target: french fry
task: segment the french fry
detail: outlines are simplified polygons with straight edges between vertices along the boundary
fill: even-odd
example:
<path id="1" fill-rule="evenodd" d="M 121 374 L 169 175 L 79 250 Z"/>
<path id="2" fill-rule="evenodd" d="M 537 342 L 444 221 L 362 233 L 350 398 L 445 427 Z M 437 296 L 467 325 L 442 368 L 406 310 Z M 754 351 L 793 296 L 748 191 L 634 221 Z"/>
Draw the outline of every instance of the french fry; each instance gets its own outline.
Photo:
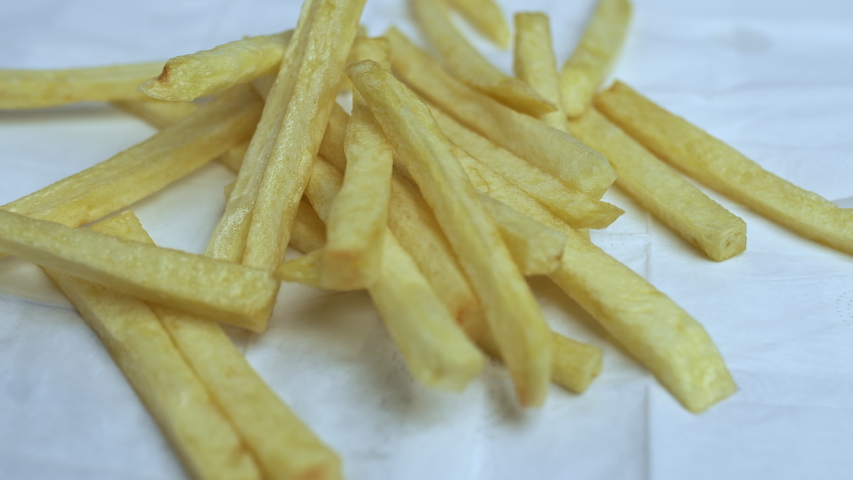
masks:
<path id="1" fill-rule="evenodd" d="M 548 16 L 543 13 L 516 13 L 515 18 L 515 41 L 513 63 L 513 68 L 515 76 L 526 83 L 541 96 L 556 106 L 558 110 L 539 115 L 538 118 L 552 127 L 565 132 L 569 132 L 567 120 L 560 95 L 559 75 L 557 71 L 556 62 L 552 47 L 552 40 Z"/>
<path id="2" fill-rule="evenodd" d="M 364 61 L 348 65 L 346 71 L 354 86 L 365 99 L 374 115 L 412 176 L 416 181 L 453 247 L 483 305 L 488 323 L 513 378 L 520 403 L 526 406 L 537 406 L 544 402 L 550 377 L 550 359 L 551 351 L 550 332 L 530 290 L 512 259 L 492 220 L 483 209 L 480 200 L 456 158 L 454 148 L 442 133 L 430 114 L 427 106 L 414 94 L 374 62 Z"/>
<path id="3" fill-rule="evenodd" d="M 595 199 L 570 187 L 538 167 L 523 160 L 460 124 L 438 108 L 432 107 L 431 112 L 445 135 L 459 147 L 479 162 L 484 164 L 526 192 L 562 220 L 575 228 L 590 228 L 599 229 L 607 227 L 624 212 L 617 207 Z M 468 164 L 463 161 L 463 167 L 468 168 Z"/>
<path id="4" fill-rule="evenodd" d="M 595 11 L 574 52 L 564 64 L 560 76 L 560 89 L 563 107 L 570 118 L 574 118 L 582 114 L 590 105 L 596 91 L 607 77 L 626 38 L 632 12 L 630 0 L 599 0 Z"/>
<path id="5" fill-rule="evenodd" d="M 599 199 L 615 179 L 615 173 L 603 157 L 568 134 L 552 128 L 532 117 L 518 113 L 456 81 L 427 53 L 417 47 L 396 29 L 390 28 L 385 35 L 392 43 L 392 66 L 402 81 L 440 108 L 468 127 L 523 159 L 541 168 L 570 186 Z"/>
<path id="6" fill-rule="evenodd" d="M 731 147 L 683 119 L 668 112 L 644 97 L 623 83 L 618 82 L 595 99 L 595 104 L 608 118 L 657 156 L 697 180 L 802 236 L 849 254 L 853 254 L 853 223 L 849 212 L 820 196 L 799 187 L 767 171 Z"/>
<path id="7" fill-rule="evenodd" d="M 260 473 L 251 453 L 245 448 L 240 437 L 176 347 L 153 311 L 141 300 L 111 290 L 99 285 L 48 269 L 43 270 L 69 299 L 87 323 L 99 336 L 112 357 L 180 456 L 186 468 L 195 479 L 260 479 Z M 103 222 L 123 227 L 129 219 L 136 220 L 132 213 L 126 213 Z"/>
<path id="8" fill-rule="evenodd" d="M 657 377 L 662 384 L 691 412 L 702 412 L 716 402 L 734 393 L 736 387 L 716 347 L 698 322 L 671 300 L 641 277 L 593 244 L 581 234 L 566 225 L 525 193 L 498 175 L 489 176 L 485 170 L 476 176 L 483 180 L 489 195 L 517 211 L 566 235 L 566 243 L 560 268 L 548 276 L 576 301 Z M 594 372 L 591 365 L 586 368 Z"/>
<path id="9" fill-rule="evenodd" d="M 368 289 L 391 335 L 402 354 L 409 370 L 416 379 L 428 386 L 453 390 L 462 390 L 483 368 L 483 357 L 474 345 L 470 342 L 409 256 L 401 247 L 393 235 L 386 228 L 383 246 L 380 274 Z M 319 157 L 314 163 L 311 179 L 305 193 L 319 216 L 327 219 L 333 203 L 343 181 L 342 174 L 334 167 Z M 308 257 L 301 266 L 308 269 L 302 276 L 307 279 L 320 277 L 316 272 L 317 262 L 311 264 L 312 257 Z M 287 279 L 292 279 L 288 270 L 301 265 L 293 265 L 289 262 L 279 267 L 278 274 Z M 312 258 L 317 259 L 321 252 L 315 251 Z"/>
<path id="10" fill-rule="evenodd" d="M 478 52 L 456 28 L 451 22 L 449 10 L 444 0 L 411 0 L 415 15 L 426 35 L 436 47 L 446 62 L 448 67 L 453 74 L 468 85 L 489 95 L 507 106 L 524 113 L 536 116 L 556 110 L 555 106 L 541 97 L 525 83 L 503 73 Z"/>
<path id="11" fill-rule="evenodd" d="M 414 185 L 409 180 L 394 174 L 388 222 L 389 227 L 394 235 L 416 263 L 419 270 L 427 279 L 433 289 L 456 321 L 475 342 L 493 356 L 499 359 L 499 354 L 486 324 L 481 306 L 462 270 L 457 258 L 429 208 Z M 555 351 L 552 360 L 552 381 L 576 393 L 582 393 L 600 371 L 602 360 L 601 350 L 596 347 L 580 343 L 551 331 L 552 340 Z M 324 240 L 324 228 L 322 222 L 310 206 L 306 206 L 303 199 L 294 227 L 293 247 L 306 254 L 322 247 Z M 318 275 L 304 272 L 303 276 L 310 278 Z M 305 260 L 307 268 L 311 268 L 311 258 Z"/>
<path id="12" fill-rule="evenodd" d="M 469 22 L 479 31 L 499 46 L 505 49 L 509 48 L 511 40 L 509 27 L 502 11 L 498 3 L 494 0 L 449 0 L 449 3 Z"/>
<path id="13" fill-rule="evenodd" d="M 580 117 L 571 121 L 571 133 L 604 155 L 610 162 L 617 173 L 616 185 L 622 188 L 641 205 L 681 237 L 701 250 L 713 260 L 720 261 L 733 257 L 746 249 L 746 223 L 710 198 L 609 121 L 594 108 L 590 108 Z"/>
<path id="14" fill-rule="evenodd" d="M 245 359 L 219 325 L 157 305 L 149 305 L 160 320 L 177 348 L 245 442 L 244 447 L 251 451 L 265 478 L 286 480 L 293 479 L 340 479 L 340 459 L 313 434 L 290 410 L 266 384 Z M 99 232 L 150 245 L 154 243 L 136 218 L 130 214 L 125 214 L 121 222 L 107 222 L 94 226 Z"/>
<path id="15" fill-rule="evenodd" d="M 150 195 L 199 168 L 217 155 L 248 138 L 260 113 L 261 105 L 256 95 L 246 87 L 235 90 L 208 104 L 177 124 L 158 133 L 147 140 L 98 164 L 3 206 L 0 209 L 62 224 L 72 228 L 104 217 Z"/>
<path id="16" fill-rule="evenodd" d="M 146 81 L 139 86 L 139 91 L 153 98 L 171 101 L 190 101 L 200 97 L 221 92 L 235 86 L 247 83 L 258 78 L 275 73 L 279 68 L 284 51 L 293 33 L 292 30 L 277 34 L 249 37 L 215 47 L 215 48 L 173 58 L 167 61 L 159 75 Z"/>
<path id="17" fill-rule="evenodd" d="M 41 108 L 88 101 L 133 100 L 143 99 L 146 97 L 135 90 L 137 86 L 158 71 L 162 63 L 146 63 L 59 70 L 0 70 L 0 110 Z"/>
<path id="18" fill-rule="evenodd" d="M 182 252 L 121 240 L 84 229 L 72 229 L 56 223 L 29 218 L 18 214 L 0 210 L 0 251 L 31 261 L 41 266 L 113 288 L 118 291 L 203 317 L 243 327 L 256 332 L 264 330 L 274 304 L 279 285 L 270 273 Z"/>
<path id="19" fill-rule="evenodd" d="M 305 55 L 295 72 L 293 91 L 277 137 L 269 146 L 270 156 L 256 198 L 247 237 L 243 260 L 244 265 L 260 268 L 274 269 L 283 259 L 298 206 L 309 179 L 312 163 L 319 150 L 323 136 L 337 93 L 336 89 L 343 70 L 343 66 L 356 34 L 358 23 L 365 0 L 318 0 L 319 4 L 309 29 Z"/>
<path id="20" fill-rule="evenodd" d="M 527 276 L 548 274 L 559 268 L 560 260 L 565 243 L 564 235 L 559 232 L 515 211 L 502 203 L 481 193 L 480 197 L 483 207 L 493 219 L 503 240 L 507 245 L 513 259 L 523 274 Z"/>
<path id="21" fill-rule="evenodd" d="M 348 125 L 344 144 L 347 163 L 343 182 L 327 218 L 327 243 L 322 256 L 322 281 L 329 289 L 354 289 L 365 288 L 374 281 L 379 272 L 386 227 L 391 178 L 393 165 L 393 150 L 380 127 L 359 95 L 354 91 L 353 112 Z M 349 58 L 378 60 L 389 71 L 390 46 L 385 38 L 358 39 Z"/>

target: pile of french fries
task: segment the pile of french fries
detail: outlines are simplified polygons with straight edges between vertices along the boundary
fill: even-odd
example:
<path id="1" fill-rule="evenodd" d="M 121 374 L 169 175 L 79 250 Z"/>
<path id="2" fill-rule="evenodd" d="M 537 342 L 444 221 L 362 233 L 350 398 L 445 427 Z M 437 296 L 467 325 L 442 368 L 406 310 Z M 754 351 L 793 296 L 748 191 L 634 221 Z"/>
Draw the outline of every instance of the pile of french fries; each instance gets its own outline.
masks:
<path id="1" fill-rule="evenodd" d="M 551 331 L 524 277 L 546 274 L 597 321 L 690 412 L 702 412 L 737 390 L 718 350 L 699 322 L 663 293 L 589 241 L 589 229 L 605 229 L 623 210 L 600 199 L 614 183 L 673 231 L 712 260 L 724 261 L 746 250 L 746 223 L 686 181 L 687 175 L 808 238 L 853 255 L 853 226 L 849 212 L 768 172 L 738 152 L 618 81 L 600 92 L 627 35 L 631 16 L 629 0 L 600 0 L 573 54 L 558 71 L 546 14 L 515 14 L 513 77 L 495 67 L 473 47 L 451 19 L 453 10 L 501 47 L 513 40 L 503 13 L 493 0 L 410 0 L 413 12 L 438 56 L 434 56 L 393 27 L 378 37 L 358 27 L 365 0 L 305 0 L 296 26 L 279 34 L 250 37 L 159 63 L 53 71 L 0 71 L 0 109 L 31 109 L 85 101 L 107 101 L 160 129 L 155 135 L 113 157 L 0 208 L 0 252 L 37 263 L 60 288 L 99 337 L 196 479 L 340 479 L 341 459 L 263 382 L 218 324 L 222 323 L 260 333 L 266 329 L 282 281 L 341 291 L 367 290 L 414 379 L 430 387 L 461 392 L 482 371 L 488 355 L 505 364 L 522 407 L 542 406 L 552 382 L 580 395 L 602 370 L 602 350 Z M 215 159 L 237 172 L 223 212 L 203 256 L 157 247 L 128 208 Z M 335 101 L 352 92 L 351 114 Z M 305 254 L 284 262 L 288 246 Z"/>

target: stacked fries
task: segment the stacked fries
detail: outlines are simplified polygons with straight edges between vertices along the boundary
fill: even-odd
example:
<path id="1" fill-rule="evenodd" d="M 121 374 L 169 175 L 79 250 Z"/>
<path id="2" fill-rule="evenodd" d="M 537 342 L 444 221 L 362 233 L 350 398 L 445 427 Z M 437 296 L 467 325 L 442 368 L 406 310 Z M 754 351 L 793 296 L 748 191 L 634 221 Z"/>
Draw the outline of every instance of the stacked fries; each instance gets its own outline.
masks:
<path id="1" fill-rule="evenodd" d="M 697 127 L 662 109 L 620 81 L 597 95 L 627 35 L 632 6 L 628 0 L 601 0 L 574 54 L 558 73 L 547 15 L 522 12 L 515 17 L 514 78 L 488 62 L 450 21 L 453 8 L 498 45 L 509 46 L 511 32 L 498 5 L 489 0 L 411 0 L 416 17 L 443 60 L 420 48 L 394 27 L 376 38 L 361 34 L 358 26 L 365 0 L 305 0 L 298 21 L 283 33 L 246 38 L 172 59 L 165 63 L 55 71 L 0 71 L 0 109 L 27 109 L 85 101 L 108 101 L 160 129 L 151 138 L 83 171 L 0 207 L 0 253 L 35 262 L 45 270 L 100 338 L 178 452 L 191 476 L 202 479 L 340 479 L 342 461 L 277 397 L 230 342 L 219 322 L 262 334 L 267 327 L 282 280 L 338 291 L 367 290 L 413 378 L 429 387 L 461 392 L 483 370 L 486 354 L 505 364 L 522 407 L 543 405 L 552 381 L 576 393 L 584 392 L 602 369 L 602 349 L 556 334 L 549 326 L 524 276 L 547 275 L 593 317 L 688 410 L 700 413 L 737 390 L 717 347 L 698 321 L 653 286 L 592 243 L 586 229 L 605 229 L 624 212 L 600 198 L 615 183 L 673 231 L 717 262 L 733 257 L 746 249 L 746 224 L 681 177 L 679 170 L 803 235 L 853 254 L 853 224 L 847 211 L 772 174 Z M 188 175 L 215 158 L 238 174 L 226 193 L 227 203 L 203 256 L 155 246 L 131 211 L 105 219 Z M 350 115 L 335 100 L 341 89 L 353 89 Z M 288 245 L 305 255 L 284 262 Z M 203 96 L 215 96 L 205 104 L 190 103 Z"/>

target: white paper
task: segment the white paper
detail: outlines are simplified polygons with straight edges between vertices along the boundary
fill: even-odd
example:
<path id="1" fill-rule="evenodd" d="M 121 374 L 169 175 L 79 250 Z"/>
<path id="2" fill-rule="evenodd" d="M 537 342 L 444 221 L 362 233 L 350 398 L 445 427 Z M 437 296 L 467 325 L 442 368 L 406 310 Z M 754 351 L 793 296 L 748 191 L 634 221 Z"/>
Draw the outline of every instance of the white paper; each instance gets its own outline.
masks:
<path id="1" fill-rule="evenodd" d="M 617 189 L 606 196 L 627 213 L 593 240 L 683 306 L 705 326 L 727 361 L 741 391 L 699 416 L 686 412 L 645 370 L 607 342 L 593 320 L 546 278 L 531 281 L 553 328 L 604 348 L 605 370 L 582 397 L 553 387 L 547 405 L 537 411 L 519 411 L 503 368 L 493 365 L 461 395 L 430 391 L 412 381 L 365 293 L 327 293 L 296 285 L 284 285 L 268 333 L 235 338 L 249 360 L 281 397 L 344 457 L 346 478 L 491 480 L 529 478 L 624 479 L 843 479 L 853 473 L 853 257 L 807 241 L 713 192 L 708 194 L 748 222 L 749 251 L 724 263 L 712 263 L 657 223 Z M 722 0 L 711 2 L 636 0 L 631 34 L 615 75 L 666 107 L 733 145 L 768 169 L 847 207 L 853 207 L 853 55 L 853 4 L 843 0 Z M 0 479 L 186 479 L 176 456 L 96 336 L 35 266 L 9 258 L 0 261 Z M 296 24 L 300 1 L 110 1 L 0 2 L 0 68 L 54 68 L 156 60 L 208 48 L 246 35 L 278 32 Z M 23 112 L 0 112 L 0 205 L 107 158 L 153 134 L 152 128 L 106 105 L 90 104 Z M 222 187 L 234 178 L 224 167 L 213 164 L 132 207 L 159 244 L 201 253 L 223 206 Z M 593 1 L 503 0 L 505 11 L 544 10 L 551 15 L 558 61 L 567 58 L 593 6 Z M 395 24 L 420 39 L 405 0 L 369 0 L 363 21 L 374 35 Z M 476 37 L 473 41 L 508 72 L 511 55 Z"/>

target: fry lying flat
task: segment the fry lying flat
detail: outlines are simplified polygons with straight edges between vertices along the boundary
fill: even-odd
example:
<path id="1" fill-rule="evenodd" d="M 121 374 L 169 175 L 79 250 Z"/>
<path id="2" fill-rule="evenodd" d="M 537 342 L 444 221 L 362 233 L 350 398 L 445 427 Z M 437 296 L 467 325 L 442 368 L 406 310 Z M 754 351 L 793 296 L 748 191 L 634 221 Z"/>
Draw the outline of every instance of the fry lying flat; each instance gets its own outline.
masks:
<path id="1" fill-rule="evenodd" d="M 545 399 L 550 378 L 551 345 L 550 332 L 529 288 L 511 257 L 492 220 L 480 205 L 480 200 L 457 159 L 452 145 L 444 136 L 421 100 L 375 62 L 365 61 L 348 65 L 346 71 L 354 86 L 364 97 L 372 112 L 420 188 L 452 245 L 484 306 L 487 320 L 514 381 L 521 404 L 527 406 L 541 405 Z"/>
<path id="2" fill-rule="evenodd" d="M 122 240 L 85 229 L 72 229 L 56 223 L 28 218 L 21 215 L 0 210 L 0 252 L 10 254 L 48 268 L 100 284 L 108 285 L 118 291 L 203 317 L 243 327 L 253 331 L 262 331 L 271 313 L 280 283 L 269 273 L 178 251 Z"/>
<path id="3" fill-rule="evenodd" d="M 15 109 L 30 109 L 48 107 L 87 101 L 103 101 L 133 99 L 142 99 L 146 97 L 135 90 L 138 85 L 155 74 L 162 67 L 162 63 L 144 63 L 112 66 L 61 70 L 0 70 L 0 110 Z"/>
<path id="4" fill-rule="evenodd" d="M 683 119 L 668 112 L 624 84 L 616 82 L 612 87 L 596 97 L 595 104 L 606 116 L 660 158 L 701 182 L 801 235 L 849 254 L 853 254 L 853 226 L 849 213 L 819 195 L 805 190 L 767 171 L 731 147 Z"/>

